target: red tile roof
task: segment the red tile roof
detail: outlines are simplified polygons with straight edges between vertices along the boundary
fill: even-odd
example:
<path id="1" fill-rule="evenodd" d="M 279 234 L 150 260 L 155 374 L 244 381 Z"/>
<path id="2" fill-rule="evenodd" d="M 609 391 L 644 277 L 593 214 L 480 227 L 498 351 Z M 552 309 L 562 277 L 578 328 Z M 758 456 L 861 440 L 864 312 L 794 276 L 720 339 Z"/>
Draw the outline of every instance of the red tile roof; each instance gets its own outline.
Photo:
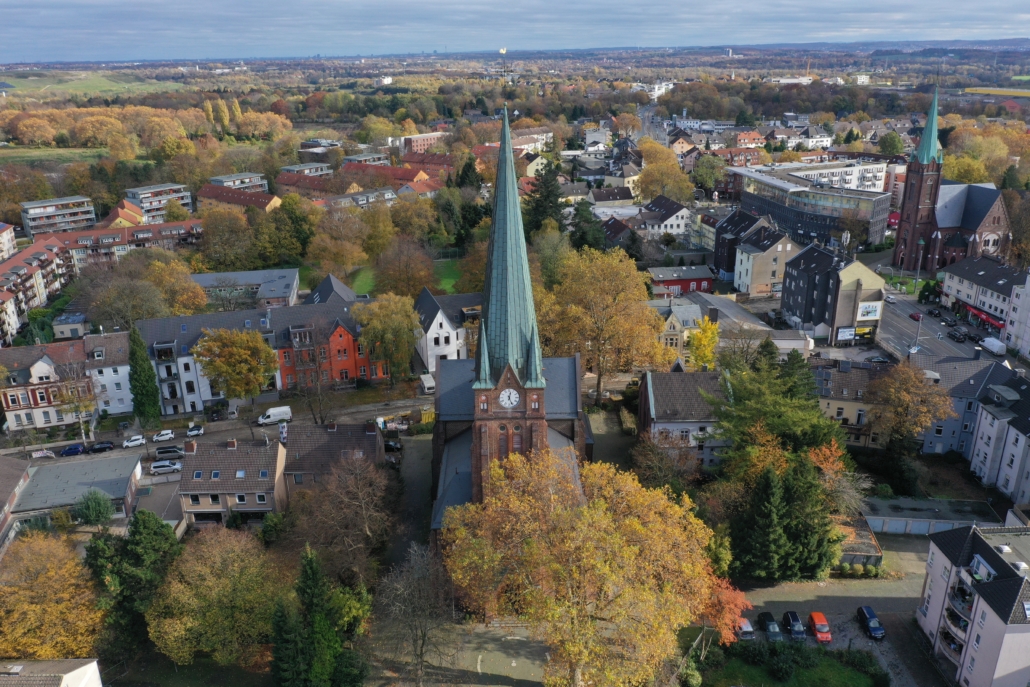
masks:
<path id="1" fill-rule="evenodd" d="M 309 175 L 287 172 L 280 172 L 275 181 L 277 186 L 287 186 L 316 191 L 326 191 L 327 187 L 326 178 Z"/>
<path id="2" fill-rule="evenodd" d="M 415 181 L 419 175 L 423 175 L 426 173 L 419 169 L 404 168 L 388 166 L 379 166 L 360 163 L 346 163 L 342 169 L 346 172 L 360 173 L 365 172 L 372 174 L 377 174 L 387 176 L 395 181 L 406 182 Z"/>
<path id="3" fill-rule="evenodd" d="M 206 199 L 229 204 L 267 209 L 268 205 L 275 200 L 276 196 L 257 192 L 249 192 L 210 184 L 206 184 L 197 192 L 197 198 Z"/>

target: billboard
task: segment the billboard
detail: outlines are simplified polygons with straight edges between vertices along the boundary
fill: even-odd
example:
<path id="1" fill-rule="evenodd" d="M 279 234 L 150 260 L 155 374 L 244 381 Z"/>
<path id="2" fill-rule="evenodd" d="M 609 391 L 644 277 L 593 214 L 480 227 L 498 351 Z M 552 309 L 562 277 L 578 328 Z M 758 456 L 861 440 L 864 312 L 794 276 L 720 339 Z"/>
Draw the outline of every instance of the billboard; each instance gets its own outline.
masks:
<path id="1" fill-rule="evenodd" d="M 854 327 L 840 327 L 836 336 L 838 342 L 849 341 L 855 340 L 856 330 Z"/>
<path id="2" fill-rule="evenodd" d="M 883 303 L 882 301 L 877 301 L 875 302 L 860 302 L 858 312 L 856 319 L 860 321 L 865 320 L 881 319 Z"/>

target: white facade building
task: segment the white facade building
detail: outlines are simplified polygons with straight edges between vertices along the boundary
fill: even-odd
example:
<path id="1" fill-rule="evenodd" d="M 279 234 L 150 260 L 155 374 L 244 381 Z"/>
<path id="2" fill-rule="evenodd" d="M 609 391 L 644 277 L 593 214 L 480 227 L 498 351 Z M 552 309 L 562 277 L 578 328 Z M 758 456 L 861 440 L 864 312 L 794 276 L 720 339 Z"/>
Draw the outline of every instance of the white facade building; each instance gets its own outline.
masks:
<path id="1" fill-rule="evenodd" d="M 414 305 L 420 320 L 421 329 L 416 332 L 418 338 L 417 351 L 430 374 L 435 374 L 438 361 L 442 359 L 463 359 L 471 357 L 466 339 L 467 333 L 465 324 L 477 322 L 480 316 L 482 305 L 482 293 L 435 296 L 425 287 Z"/>
<path id="2" fill-rule="evenodd" d="M 86 368 L 89 375 L 99 411 L 106 411 L 111 414 L 124 414 L 133 412 L 133 398 L 129 383 L 129 332 L 116 332 L 100 335 L 87 335 L 84 340 L 85 349 L 87 356 Z"/>

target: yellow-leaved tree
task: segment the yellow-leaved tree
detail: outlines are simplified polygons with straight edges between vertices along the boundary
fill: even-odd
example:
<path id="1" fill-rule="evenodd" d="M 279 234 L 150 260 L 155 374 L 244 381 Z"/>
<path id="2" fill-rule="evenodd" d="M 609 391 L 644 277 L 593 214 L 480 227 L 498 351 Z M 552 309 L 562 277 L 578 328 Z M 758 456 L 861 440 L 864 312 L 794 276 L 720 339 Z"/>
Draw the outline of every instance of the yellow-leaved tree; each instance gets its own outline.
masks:
<path id="1" fill-rule="evenodd" d="M 188 266 L 180 260 L 176 259 L 168 262 L 157 260 L 150 263 L 144 275 L 145 279 L 159 289 L 162 293 L 169 309 L 173 315 L 186 315 L 193 314 L 203 309 L 207 302 L 206 294 L 202 287 L 192 280 Z"/>
<path id="2" fill-rule="evenodd" d="M 546 450 L 523 456 L 515 453 L 492 465 L 484 490 L 485 501 L 447 509 L 441 534 L 445 564 L 466 603 L 482 616 L 513 615 L 524 619 L 548 645 L 550 653 L 545 675 L 546 684 L 601 687 L 650 683 L 662 662 L 678 654 L 677 631 L 709 614 L 716 584 L 705 549 L 712 533 L 693 513 L 693 505 L 687 495 L 675 500 L 667 489 L 645 489 L 634 475 L 604 463 L 585 464 L 576 471 L 576 454 Z"/>
<path id="3" fill-rule="evenodd" d="M 214 388 L 222 392 L 226 399 L 236 399 L 251 398 L 260 394 L 278 369 L 278 358 L 259 332 L 253 329 L 243 330 L 218 329 L 214 330 L 204 329 L 204 334 L 191 351 Z"/>
<path id="4" fill-rule="evenodd" d="M 67 658 L 83 658 L 96 655 L 96 642 L 102 630 L 105 612 L 99 609 L 97 591 L 88 571 L 67 539 L 31 531 L 17 539 L 6 553 L 0 573 L 0 658 L 47 660 Z"/>
<path id="5" fill-rule="evenodd" d="M 899 443 L 913 438 L 929 429 L 934 423 L 955 417 L 953 402 L 945 386 L 931 383 L 922 370 L 906 361 L 891 368 L 889 374 L 882 374 L 870 383 L 866 396 L 872 407 L 869 413 L 869 419 L 872 425 L 886 440 L 889 451 L 897 449 Z"/>
<path id="6" fill-rule="evenodd" d="M 685 203 L 693 200 L 694 186 L 688 175 L 682 171 L 675 153 L 671 150 L 644 136 L 639 142 L 639 146 L 645 166 L 637 180 L 638 195 L 649 201 L 660 194 L 678 202 Z"/>
<path id="7" fill-rule="evenodd" d="M 715 351 L 719 341 L 719 324 L 710 320 L 706 314 L 699 324 L 698 329 L 690 334 L 688 343 L 690 354 L 690 364 L 696 370 L 708 370 L 713 369 L 715 361 Z"/>

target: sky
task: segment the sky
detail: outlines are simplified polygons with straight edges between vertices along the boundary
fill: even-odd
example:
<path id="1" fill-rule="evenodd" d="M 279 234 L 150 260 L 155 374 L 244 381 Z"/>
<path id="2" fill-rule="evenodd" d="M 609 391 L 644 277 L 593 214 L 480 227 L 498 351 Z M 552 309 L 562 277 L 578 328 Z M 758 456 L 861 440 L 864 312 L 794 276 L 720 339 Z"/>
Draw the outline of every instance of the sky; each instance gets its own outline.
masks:
<path id="1" fill-rule="evenodd" d="M 787 0 L 730 0 L 725 2 L 582 0 L 317 0 L 0 0 L 0 62 L 79 61 L 334 56 L 419 52 L 494 51 L 505 45 L 509 50 L 623 47 L 667 47 L 831 41 L 989 39 L 1030 35 L 1030 3 L 1017 0 L 977 0 L 974 11 L 965 0 L 844 0 L 834 3 Z"/>

